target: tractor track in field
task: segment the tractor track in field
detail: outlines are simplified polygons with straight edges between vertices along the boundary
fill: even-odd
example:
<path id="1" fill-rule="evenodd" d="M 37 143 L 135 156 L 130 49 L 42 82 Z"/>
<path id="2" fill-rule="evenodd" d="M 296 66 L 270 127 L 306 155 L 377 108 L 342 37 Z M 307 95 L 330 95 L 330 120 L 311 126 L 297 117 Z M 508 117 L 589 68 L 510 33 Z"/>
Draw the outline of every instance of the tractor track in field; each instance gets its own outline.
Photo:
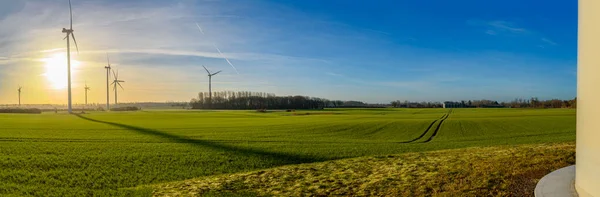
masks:
<path id="1" fill-rule="evenodd" d="M 443 123 L 449 116 L 452 112 L 452 109 L 450 109 L 448 113 L 440 119 L 440 121 L 436 128 L 433 132 L 433 133 L 428 139 L 421 143 L 426 143 L 432 141 L 435 136 L 437 136 L 438 133 L 441 127 L 441 126 Z"/>
<path id="2" fill-rule="evenodd" d="M 421 135 L 414 139 L 408 141 L 398 142 L 401 143 L 411 143 L 419 140 L 423 138 L 435 124 L 436 122 L 445 120 L 449 114 L 451 112 L 448 112 L 438 119 L 435 120 L 431 122 L 429 126 L 421 133 Z M 437 129 L 439 129 L 439 124 L 438 127 Z M 429 140 L 432 138 L 430 137 L 431 138 L 427 140 Z"/>
<path id="3" fill-rule="evenodd" d="M 423 133 L 422 131 L 422 134 L 416 138 L 409 141 L 399 142 L 402 143 L 411 143 L 416 141 L 424 137 L 435 123 L 439 120 L 437 119 L 433 121 L 427 128 Z"/>

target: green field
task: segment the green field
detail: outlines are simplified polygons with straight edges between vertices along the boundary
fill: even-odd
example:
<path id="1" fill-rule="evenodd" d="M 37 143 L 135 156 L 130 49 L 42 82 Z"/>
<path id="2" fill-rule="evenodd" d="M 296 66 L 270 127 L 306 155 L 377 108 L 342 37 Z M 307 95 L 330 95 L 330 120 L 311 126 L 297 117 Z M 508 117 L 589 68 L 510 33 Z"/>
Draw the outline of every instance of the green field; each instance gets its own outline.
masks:
<path id="1" fill-rule="evenodd" d="M 124 188 L 223 174 L 245 172 L 291 164 L 308 163 L 348 158 L 468 147 L 567 142 L 575 141 L 575 110 L 567 109 L 420 109 L 328 109 L 330 110 L 262 113 L 251 111 L 178 111 L 96 112 L 80 115 L 46 113 L 42 114 L 0 114 L 0 195 L 70 196 L 107 196 L 130 195 Z"/>

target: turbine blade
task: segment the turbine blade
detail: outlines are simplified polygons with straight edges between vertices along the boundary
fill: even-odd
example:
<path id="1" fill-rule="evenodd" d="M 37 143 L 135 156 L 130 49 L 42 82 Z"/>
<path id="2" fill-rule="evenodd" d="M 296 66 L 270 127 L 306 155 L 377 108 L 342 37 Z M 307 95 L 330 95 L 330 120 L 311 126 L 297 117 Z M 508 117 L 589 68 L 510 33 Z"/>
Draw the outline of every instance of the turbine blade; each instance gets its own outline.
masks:
<path id="1" fill-rule="evenodd" d="M 71 0 L 69 0 L 70 17 L 70 28 L 72 31 L 73 27 L 73 18 L 72 9 Z"/>
<path id="2" fill-rule="evenodd" d="M 73 32 L 71 32 L 71 35 L 72 37 L 77 50 L 78 55 L 79 53 L 78 46 Z"/>
<path id="3" fill-rule="evenodd" d="M 212 74 L 213 76 L 223 71 L 221 71 L 221 70 L 217 72 Z"/>
<path id="4" fill-rule="evenodd" d="M 124 90 L 124 89 L 121 85 L 120 83 L 117 83 L 119 87 L 121 87 L 122 90 Z"/>
<path id="5" fill-rule="evenodd" d="M 210 75 L 210 73 L 208 69 L 204 66 L 203 66 L 207 73 Z"/>
<path id="6" fill-rule="evenodd" d="M 116 78 L 114 79 L 118 79 L 116 77 L 115 71 L 111 69 L 112 72 L 114 77 Z"/>
<path id="7" fill-rule="evenodd" d="M 109 58 L 108 53 L 106 53 L 107 57 L 107 61 L 109 68 L 110 66 L 110 62 Z"/>

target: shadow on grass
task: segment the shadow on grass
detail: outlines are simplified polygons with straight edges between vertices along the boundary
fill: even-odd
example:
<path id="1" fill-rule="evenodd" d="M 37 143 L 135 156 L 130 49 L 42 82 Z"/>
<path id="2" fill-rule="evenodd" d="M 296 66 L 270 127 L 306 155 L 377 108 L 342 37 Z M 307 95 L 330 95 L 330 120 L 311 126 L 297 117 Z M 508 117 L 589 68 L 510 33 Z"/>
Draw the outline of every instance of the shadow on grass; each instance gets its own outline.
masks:
<path id="1" fill-rule="evenodd" d="M 230 151 L 241 154 L 249 156 L 254 156 L 270 158 L 283 163 L 279 164 L 289 164 L 308 163 L 324 161 L 327 159 L 320 159 L 298 155 L 279 153 L 247 148 L 239 147 L 217 143 L 212 141 L 197 139 L 193 139 L 182 136 L 173 135 L 162 131 L 134 126 L 123 124 L 98 120 L 89 118 L 79 114 L 74 114 L 79 118 L 93 122 L 105 124 L 118 127 L 143 134 L 146 134 L 155 136 L 175 142 L 182 143 L 211 148 L 217 150 L 221 150 Z"/>

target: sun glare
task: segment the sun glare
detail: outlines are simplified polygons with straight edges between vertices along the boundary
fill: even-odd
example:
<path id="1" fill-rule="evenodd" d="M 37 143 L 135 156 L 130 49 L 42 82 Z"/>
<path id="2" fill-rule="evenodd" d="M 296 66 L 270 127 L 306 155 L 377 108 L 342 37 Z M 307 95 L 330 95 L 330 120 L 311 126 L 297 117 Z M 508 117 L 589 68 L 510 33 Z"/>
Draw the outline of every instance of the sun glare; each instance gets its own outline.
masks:
<path id="1" fill-rule="evenodd" d="M 48 85 L 54 89 L 63 89 L 67 88 L 67 60 L 66 53 L 57 53 L 47 58 L 41 59 L 45 63 L 44 65 L 45 69 L 45 73 L 43 74 L 46 78 L 49 83 Z M 73 71 L 78 68 L 80 64 L 78 60 L 71 59 L 71 80 L 73 81 L 75 76 Z"/>

